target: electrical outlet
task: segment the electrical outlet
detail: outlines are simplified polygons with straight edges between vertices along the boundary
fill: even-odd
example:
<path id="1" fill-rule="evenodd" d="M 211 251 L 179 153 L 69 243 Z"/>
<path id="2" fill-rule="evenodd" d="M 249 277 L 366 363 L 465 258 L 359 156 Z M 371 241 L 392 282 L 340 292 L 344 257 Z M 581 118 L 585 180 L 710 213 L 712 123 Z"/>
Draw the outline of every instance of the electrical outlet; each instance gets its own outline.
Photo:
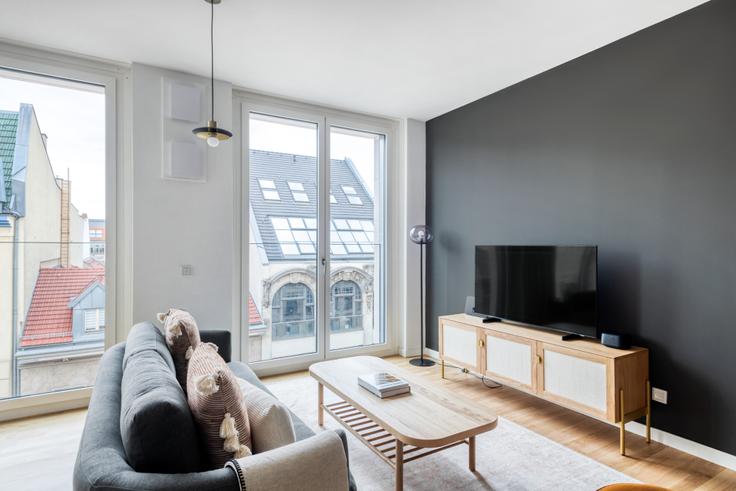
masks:
<path id="1" fill-rule="evenodd" d="M 661 389 L 652 387 L 652 400 L 663 404 L 667 404 L 668 396 L 668 394 L 666 390 Z"/>
<path id="2" fill-rule="evenodd" d="M 193 274 L 193 269 L 191 265 L 184 264 L 180 266 L 181 274 L 183 276 L 192 276 Z"/>

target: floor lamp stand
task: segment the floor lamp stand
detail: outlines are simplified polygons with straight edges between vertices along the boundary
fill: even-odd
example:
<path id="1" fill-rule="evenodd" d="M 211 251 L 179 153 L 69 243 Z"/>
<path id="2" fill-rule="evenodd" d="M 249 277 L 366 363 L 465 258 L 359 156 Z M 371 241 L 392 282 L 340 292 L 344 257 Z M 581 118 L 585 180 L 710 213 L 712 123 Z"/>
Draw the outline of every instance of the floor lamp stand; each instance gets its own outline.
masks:
<path id="1" fill-rule="evenodd" d="M 429 359 L 425 359 L 423 355 L 424 343 L 424 283 L 423 272 L 424 264 L 423 255 L 424 245 L 423 241 L 420 245 L 420 329 L 421 327 L 420 336 L 421 341 L 420 350 L 420 357 L 409 360 L 412 365 L 424 367 L 436 365 L 434 361 Z"/>

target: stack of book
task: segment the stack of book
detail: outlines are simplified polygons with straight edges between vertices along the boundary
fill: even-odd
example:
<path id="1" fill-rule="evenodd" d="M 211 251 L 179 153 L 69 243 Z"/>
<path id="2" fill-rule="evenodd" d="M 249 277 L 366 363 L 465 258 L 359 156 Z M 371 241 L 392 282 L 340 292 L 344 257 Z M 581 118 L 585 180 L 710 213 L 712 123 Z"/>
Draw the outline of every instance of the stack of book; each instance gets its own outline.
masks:
<path id="1" fill-rule="evenodd" d="M 390 397 L 410 392 L 410 385 L 405 381 L 385 372 L 380 372 L 358 376 L 358 384 L 380 398 Z"/>

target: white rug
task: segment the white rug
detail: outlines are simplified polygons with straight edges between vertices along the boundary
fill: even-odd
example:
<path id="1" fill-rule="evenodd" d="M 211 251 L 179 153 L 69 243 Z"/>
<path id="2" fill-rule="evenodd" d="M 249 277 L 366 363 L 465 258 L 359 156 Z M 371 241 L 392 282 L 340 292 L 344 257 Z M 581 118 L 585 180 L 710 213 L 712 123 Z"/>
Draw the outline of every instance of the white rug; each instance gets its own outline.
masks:
<path id="1" fill-rule="evenodd" d="M 468 447 L 461 445 L 406 464 L 404 468 L 404 489 L 409 490 L 519 490 L 538 490 L 593 491 L 607 484 L 619 482 L 638 482 L 628 476 L 505 419 L 501 418 L 496 429 L 477 437 L 476 473 L 468 471 Z M 394 489 L 394 470 L 348 432 L 350 459 L 350 467 L 360 491 Z M 317 386 L 314 380 L 307 376 L 268 382 L 268 388 L 284 403 L 316 431 L 320 431 L 316 422 Z M 325 428 L 342 428 L 329 414 L 325 413 Z M 337 399 L 325 388 L 325 398 L 328 403 Z"/>

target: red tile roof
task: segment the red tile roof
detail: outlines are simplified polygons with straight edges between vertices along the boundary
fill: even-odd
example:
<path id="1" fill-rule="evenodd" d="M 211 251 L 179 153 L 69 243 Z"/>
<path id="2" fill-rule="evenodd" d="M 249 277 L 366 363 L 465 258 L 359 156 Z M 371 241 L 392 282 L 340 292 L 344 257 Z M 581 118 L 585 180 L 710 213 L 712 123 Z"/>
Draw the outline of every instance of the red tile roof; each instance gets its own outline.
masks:
<path id="1" fill-rule="evenodd" d="M 253 299 L 252 295 L 249 294 L 248 307 L 249 321 L 249 325 L 254 326 L 252 325 L 262 324 L 263 322 L 259 312 L 255 303 Z"/>
<path id="2" fill-rule="evenodd" d="M 97 281 L 104 284 L 105 268 L 41 268 L 36 282 L 21 341 L 20 346 L 25 347 L 72 342 L 72 310 L 69 306 L 70 301 L 78 296 L 92 283 Z"/>

